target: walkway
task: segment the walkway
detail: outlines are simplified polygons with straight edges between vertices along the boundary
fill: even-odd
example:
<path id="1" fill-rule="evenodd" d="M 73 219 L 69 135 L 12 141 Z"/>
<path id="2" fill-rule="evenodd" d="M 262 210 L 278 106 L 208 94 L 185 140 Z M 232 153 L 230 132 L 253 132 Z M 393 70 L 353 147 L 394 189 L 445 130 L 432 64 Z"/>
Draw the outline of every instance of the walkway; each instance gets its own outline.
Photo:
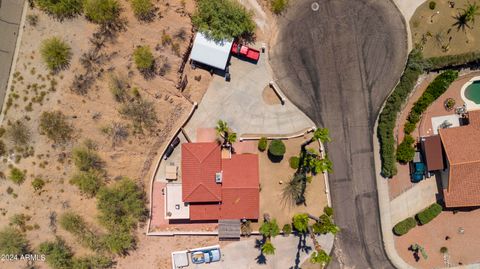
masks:
<path id="1" fill-rule="evenodd" d="M 230 82 L 226 82 L 224 78 L 216 75 L 212 81 L 197 110 L 187 125 L 185 129 L 192 141 L 196 141 L 196 132 L 197 128 L 204 128 L 215 127 L 216 123 L 219 119 L 226 121 L 233 130 L 239 134 L 249 134 L 280 135 L 291 134 L 314 126 L 314 124 L 308 117 L 289 101 L 282 105 L 277 102 L 276 104 L 268 104 L 264 101 L 263 92 L 272 79 L 272 76 L 267 63 L 267 54 L 261 54 L 260 59 L 257 64 L 231 57 L 231 62 L 230 71 L 232 78 Z M 267 91 L 272 91 L 268 87 Z"/>
<path id="2" fill-rule="evenodd" d="M 276 249 L 276 255 L 260 256 L 260 251 L 258 248 L 257 238 L 253 237 L 250 239 L 230 243 L 226 246 L 221 248 L 222 256 L 222 261 L 215 263 L 191 266 L 186 268 L 207 269 L 268 269 L 299 268 L 302 263 L 308 260 L 313 251 L 313 244 L 311 238 L 307 236 L 305 242 L 296 236 L 291 236 L 285 237 L 280 235 L 271 240 Z M 333 235 L 328 234 L 326 235 L 317 236 L 318 241 L 322 248 L 329 254 L 333 246 Z"/>

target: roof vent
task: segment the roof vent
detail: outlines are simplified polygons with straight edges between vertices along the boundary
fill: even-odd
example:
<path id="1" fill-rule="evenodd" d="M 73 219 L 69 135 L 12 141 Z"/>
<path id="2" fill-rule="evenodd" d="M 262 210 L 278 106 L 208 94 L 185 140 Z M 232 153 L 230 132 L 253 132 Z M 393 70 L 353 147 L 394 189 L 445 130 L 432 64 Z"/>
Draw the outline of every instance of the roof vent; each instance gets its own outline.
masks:
<path id="1" fill-rule="evenodd" d="M 221 184 L 222 182 L 223 175 L 223 171 L 216 173 L 215 176 L 215 181 L 217 184 Z"/>

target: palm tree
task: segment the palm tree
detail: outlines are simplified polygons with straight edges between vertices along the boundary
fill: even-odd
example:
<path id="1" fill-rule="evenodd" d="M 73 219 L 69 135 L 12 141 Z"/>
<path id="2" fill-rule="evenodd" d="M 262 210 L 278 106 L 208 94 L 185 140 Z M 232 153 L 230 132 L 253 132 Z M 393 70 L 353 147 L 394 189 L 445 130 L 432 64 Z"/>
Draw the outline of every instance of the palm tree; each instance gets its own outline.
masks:
<path id="1" fill-rule="evenodd" d="M 319 160 L 319 167 L 320 171 L 325 172 L 332 173 L 333 171 L 333 164 L 326 154 L 324 158 Z"/>
<path id="2" fill-rule="evenodd" d="M 275 248 L 273 244 L 271 243 L 270 239 L 267 239 L 264 244 L 263 244 L 261 249 L 262 253 L 268 255 L 272 255 L 274 254 L 276 249 Z"/>
<path id="3" fill-rule="evenodd" d="M 310 258 L 310 262 L 316 264 L 321 264 L 322 268 L 326 265 L 331 261 L 331 257 L 323 250 L 320 250 L 313 253 L 312 254 Z"/>
<path id="4" fill-rule="evenodd" d="M 457 27 L 457 31 L 460 30 L 466 32 L 466 28 L 471 29 L 471 26 L 467 23 L 469 23 L 469 19 L 468 14 L 464 12 L 465 13 L 460 13 L 455 16 L 454 19 L 457 21 L 452 25 Z"/>
<path id="5" fill-rule="evenodd" d="M 278 235 L 280 231 L 279 227 L 277 223 L 276 219 L 273 219 L 269 221 L 265 221 L 260 228 L 259 231 L 263 236 L 269 239 Z"/>
<path id="6" fill-rule="evenodd" d="M 222 120 L 218 120 L 217 125 L 215 128 L 217 133 L 223 140 L 223 146 L 229 148 L 237 139 L 237 134 L 233 132 L 230 132 L 230 129 L 227 123 L 228 122 L 226 122 Z"/>
<path id="7" fill-rule="evenodd" d="M 474 25 L 475 21 L 475 17 L 479 15 L 480 15 L 478 12 L 479 11 L 479 7 L 475 1 L 472 5 L 472 3 L 468 2 L 467 4 L 467 8 L 466 9 L 462 9 L 465 15 L 466 14 L 467 22 L 472 22 Z"/>
<path id="8" fill-rule="evenodd" d="M 313 141 L 318 141 L 319 139 L 322 143 L 326 142 L 330 142 L 331 140 L 330 136 L 329 135 L 329 130 L 326 128 L 320 128 L 316 129 L 312 137 Z"/>
<path id="9" fill-rule="evenodd" d="M 293 225 L 296 230 L 300 233 L 306 233 L 308 230 L 308 226 L 309 218 L 308 214 L 295 214 L 293 218 Z"/>

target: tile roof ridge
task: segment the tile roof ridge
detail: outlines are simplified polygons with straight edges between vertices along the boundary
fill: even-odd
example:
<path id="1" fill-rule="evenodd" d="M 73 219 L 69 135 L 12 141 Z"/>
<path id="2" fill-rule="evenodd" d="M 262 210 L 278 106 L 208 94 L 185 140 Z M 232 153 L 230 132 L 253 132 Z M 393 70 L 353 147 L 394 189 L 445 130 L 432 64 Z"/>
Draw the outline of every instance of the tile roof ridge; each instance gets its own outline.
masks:
<path id="1" fill-rule="evenodd" d="M 202 187 L 208 191 L 211 195 L 220 201 L 222 200 L 221 197 L 219 197 L 215 194 L 208 188 L 202 183 L 199 183 L 185 198 L 186 201 L 198 188 Z"/>

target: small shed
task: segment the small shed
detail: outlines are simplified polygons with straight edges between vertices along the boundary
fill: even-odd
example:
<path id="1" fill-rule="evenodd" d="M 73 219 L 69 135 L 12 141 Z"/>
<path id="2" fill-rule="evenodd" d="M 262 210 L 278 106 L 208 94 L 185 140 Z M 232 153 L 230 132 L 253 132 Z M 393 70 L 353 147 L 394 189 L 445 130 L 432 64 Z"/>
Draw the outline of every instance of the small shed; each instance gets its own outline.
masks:
<path id="1" fill-rule="evenodd" d="M 241 231 L 241 224 L 240 220 L 236 219 L 220 219 L 218 223 L 218 235 L 220 240 L 238 240 L 240 239 Z"/>
<path id="2" fill-rule="evenodd" d="M 233 43 L 233 39 L 231 40 L 215 41 L 209 38 L 204 34 L 199 31 L 196 35 L 191 52 L 190 59 L 196 62 L 204 64 L 221 70 L 225 70 L 229 57 L 231 49 Z"/>

